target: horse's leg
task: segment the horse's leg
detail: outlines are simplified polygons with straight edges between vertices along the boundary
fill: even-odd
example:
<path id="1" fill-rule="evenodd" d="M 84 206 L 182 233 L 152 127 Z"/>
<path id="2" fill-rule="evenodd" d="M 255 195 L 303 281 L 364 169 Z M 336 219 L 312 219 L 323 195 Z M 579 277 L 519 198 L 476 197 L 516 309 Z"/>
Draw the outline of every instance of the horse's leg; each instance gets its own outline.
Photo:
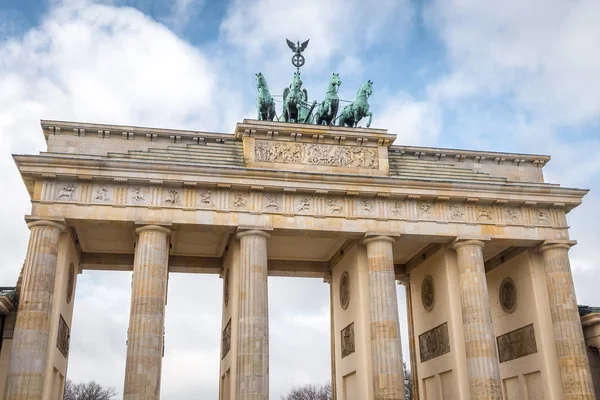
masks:
<path id="1" fill-rule="evenodd" d="M 360 110 L 357 108 L 354 113 L 354 127 L 357 127 L 359 123 L 361 118 L 360 115 Z"/>
<path id="2" fill-rule="evenodd" d="M 367 115 L 369 116 L 369 120 L 366 126 L 367 128 L 371 126 L 370 125 L 372 121 L 372 112 L 368 112 Z"/>

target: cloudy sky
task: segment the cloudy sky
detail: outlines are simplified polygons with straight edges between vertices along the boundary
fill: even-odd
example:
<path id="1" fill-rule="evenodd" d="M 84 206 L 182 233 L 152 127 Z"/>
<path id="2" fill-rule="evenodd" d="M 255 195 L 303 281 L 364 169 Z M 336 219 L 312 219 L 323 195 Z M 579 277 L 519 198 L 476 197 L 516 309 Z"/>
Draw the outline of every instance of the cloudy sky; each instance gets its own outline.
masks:
<path id="1" fill-rule="evenodd" d="M 398 134 L 398 143 L 553 155 L 545 171 L 546 180 L 566 186 L 593 189 L 580 207 L 569 215 L 572 237 L 580 242 L 570 253 L 579 303 L 600 305 L 600 273 L 599 218 L 600 154 L 600 3 L 596 0 L 508 0 L 496 3 L 476 0 L 369 0 L 301 0 L 214 1 L 203 0 L 0 0 L 0 175 L 3 186 L 0 238 L 0 285 L 14 285 L 23 260 L 29 234 L 22 218 L 29 210 L 27 194 L 11 158 L 12 153 L 36 153 L 45 149 L 39 119 L 52 119 L 232 132 L 236 122 L 246 117 L 254 118 L 255 72 L 263 71 L 273 94 L 288 85 L 292 71 L 285 39 L 311 39 L 302 78 L 311 98 L 321 98 L 331 72 L 338 72 L 342 78 L 341 97 L 349 99 L 367 78 L 375 81 L 371 102 L 375 126 Z M 168 304 L 162 396 L 163 400 L 217 399 L 221 282 L 217 276 L 171 276 Z M 328 286 L 320 280 L 270 278 L 271 366 L 271 399 L 276 399 L 293 385 L 326 381 L 329 376 L 329 343 Z M 122 391 L 130 289 L 130 273 L 85 272 L 79 279 L 75 305 L 69 377 L 77 381 L 93 379 Z M 399 287 L 400 309 L 405 326 L 404 293 Z"/>

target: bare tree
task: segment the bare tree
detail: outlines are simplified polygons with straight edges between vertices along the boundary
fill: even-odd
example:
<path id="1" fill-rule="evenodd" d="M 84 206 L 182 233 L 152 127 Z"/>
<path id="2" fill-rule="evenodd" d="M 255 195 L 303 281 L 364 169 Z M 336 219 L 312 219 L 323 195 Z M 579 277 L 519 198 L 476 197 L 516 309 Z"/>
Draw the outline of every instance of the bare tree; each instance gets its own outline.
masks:
<path id="1" fill-rule="evenodd" d="M 404 374 L 405 380 L 404 385 L 405 383 L 406 400 L 412 400 L 413 398 L 413 390 L 412 385 L 413 387 L 412 376 L 411 371 L 407 369 L 406 363 L 403 363 Z"/>
<path id="2" fill-rule="evenodd" d="M 298 387 L 293 388 L 287 395 L 281 397 L 281 400 L 332 400 L 332 390 L 331 383 L 329 382 L 323 385 L 310 384 Z"/>
<path id="3" fill-rule="evenodd" d="M 111 400 L 115 399 L 117 394 L 115 389 L 111 387 L 107 388 L 102 387 L 102 386 L 94 381 L 75 384 L 71 380 L 67 380 L 65 385 L 64 400 Z"/>

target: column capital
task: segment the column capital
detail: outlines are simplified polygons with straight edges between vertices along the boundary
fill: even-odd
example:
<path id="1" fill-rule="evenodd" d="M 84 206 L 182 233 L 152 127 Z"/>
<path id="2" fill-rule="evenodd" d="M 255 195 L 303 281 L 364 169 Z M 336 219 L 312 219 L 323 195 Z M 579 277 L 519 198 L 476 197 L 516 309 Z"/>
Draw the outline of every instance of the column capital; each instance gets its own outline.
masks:
<path id="1" fill-rule="evenodd" d="M 468 245 L 472 245 L 477 246 L 483 249 L 484 245 L 485 247 L 485 242 L 490 240 L 489 238 L 481 237 L 458 237 L 451 243 L 451 247 L 455 250 L 456 250 L 461 247 Z"/>
<path id="2" fill-rule="evenodd" d="M 397 239 L 388 235 L 373 233 L 367 233 L 361 242 L 365 245 L 375 242 L 388 242 L 393 244 L 396 240 Z"/>
<path id="3" fill-rule="evenodd" d="M 31 228 L 45 226 L 57 228 L 62 234 L 66 229 L 66 225 L 63 219 L 57 219 L 47 218 L 49 219 L 29 216 L 25 218 L 28 228 L 31 229 Z"/>
<path id="4" fill-rule="evenodd" d="M 137 235 L 138 235 L 143 232 L 148 231 L 156 231 L 170 235 L 171 231 L 171 229 L 165 226 L 158 225 L 152 224 L 147 224 L 149 225 L 145 225 L 138 227 L 135 231 Z"/>
<path id="5" fill-rule="evenodd" d="M 324 276 L 323 281 L 325 283 L 331 284 L 332 282 L 332 272 L 330 271 Z"/>
<path id="6" fill-rule="evenodd" d="M 247 229 L 239 228 L 236 236 L 239 240 L 240 239 L 245 236 L 262 236 L 268 239 L 272 236 L 267 232 L 263 230 L 259 229 Z"/>
<path id="7" fill-rule="evenodd" d="M 538 248 L 541 253 L 543 253 L 548 250 L 555 249 L 563 249 L 568 250 L 573 246 L 577 244 L 577 241 L 573 240 L 546 240 Z"/>

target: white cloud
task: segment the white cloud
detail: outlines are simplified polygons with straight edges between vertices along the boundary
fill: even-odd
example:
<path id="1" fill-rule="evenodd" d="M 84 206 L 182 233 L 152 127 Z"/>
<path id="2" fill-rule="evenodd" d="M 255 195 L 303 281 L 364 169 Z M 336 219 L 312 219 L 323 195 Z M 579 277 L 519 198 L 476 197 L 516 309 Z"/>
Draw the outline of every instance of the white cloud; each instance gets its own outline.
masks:
<path id="1" fill-rule="evenodd" d="M 432 97 L 450 101 L 477 94 L 511 94 L 521 106 L 548 121 L 558 124 L 575 124 L 598 120 L 600 113 L 600 55 L 596 50 L 600 44 L 600 26 L 597 22 L 597 17 L 600 13 L 600 3 L 593 0 L 566 1 L 562 0 L 513 0 L 494 4 L 468 0 L 435 0 L 428 8 L 427 16 L 430 26 L 437 30 L 447 50 L 452 69 L 451 73 L 439 82 L 434 83 L 431 88 Z"/>
<path id="2" fill-rule="evenodd" d="M 440 133 L 441 129 L 441 116 L 439 108 L 434 102 L 424 101 L 417 101 L 404 92 L 400 92 L 392 96 L 387 96 L 378 100 L 377 104 L 381 105 L 378 110 L 372 127 L 377 128 L 385 128 L 391 133 L 397 134 L 397 138 L 396 143 L 406 145 L 432 145 L 435 141 Z M 365 125 L 364 121 L 361 125 Z"/>

